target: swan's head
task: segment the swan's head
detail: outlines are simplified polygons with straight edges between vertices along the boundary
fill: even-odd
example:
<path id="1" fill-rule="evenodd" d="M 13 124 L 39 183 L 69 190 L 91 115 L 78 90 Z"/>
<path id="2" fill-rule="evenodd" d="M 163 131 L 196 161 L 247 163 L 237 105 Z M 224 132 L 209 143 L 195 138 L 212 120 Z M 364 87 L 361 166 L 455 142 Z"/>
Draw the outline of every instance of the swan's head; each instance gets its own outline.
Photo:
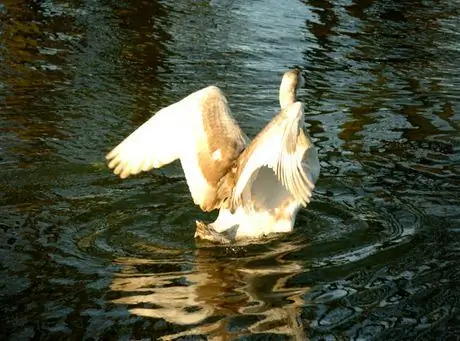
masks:
<path id="1" fill-rule="evenodd" d="M 296 92 L 299 87 L 301 83 L 301 77 L 300 73 L 301 73 L 300 69 L 297 68 L 286 71 L 283 76 L 280 87 L 279 98 L 281 109 L 283 109 L 290 104 L 294 103 L 296 99 Z"/>

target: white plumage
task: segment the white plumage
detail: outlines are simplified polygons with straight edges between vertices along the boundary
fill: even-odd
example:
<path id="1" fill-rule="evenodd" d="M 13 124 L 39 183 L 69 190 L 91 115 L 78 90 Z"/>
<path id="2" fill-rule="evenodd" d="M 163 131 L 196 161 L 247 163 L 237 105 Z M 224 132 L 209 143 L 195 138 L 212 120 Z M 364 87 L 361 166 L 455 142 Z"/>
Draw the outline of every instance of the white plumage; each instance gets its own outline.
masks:
<path id="1" fill-rule="evenodd" d="M 290 70 L 284 74 L 280 88 L 280 99 L 281 111 L 250 143 L 233 118 L 224 95 L 216 86 L 210 86 L 195 92 L 180 101 L 162 109 L 125 139 L 106 156 L 110 168 L 122 178 L 168 164 L 179 158 L 194 202 L 205 211 L 220 209 L 219 215 L 216 221 L 208 225 L 198 221 L 195 236 L 215 242 L 227 243 L 236 240 L 260 238 L 267 234 L 292 231 L 297 211 L 309 202 L 320 171 L 320 167 L 316 150 L 308 134 L 304 129 L 304 108 L 302 103 L 294 101 L 300 77 L 299 70 Z"/>

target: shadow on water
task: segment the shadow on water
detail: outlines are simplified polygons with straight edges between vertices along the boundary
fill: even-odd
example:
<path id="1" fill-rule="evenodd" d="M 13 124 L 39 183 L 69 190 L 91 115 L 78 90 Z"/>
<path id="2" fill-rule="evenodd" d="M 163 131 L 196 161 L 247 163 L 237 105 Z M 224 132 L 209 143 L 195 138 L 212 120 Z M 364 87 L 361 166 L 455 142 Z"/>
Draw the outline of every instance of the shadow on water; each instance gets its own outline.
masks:
<path id="1" fill-rule="evenodd" d="M 359 0 L 347 1 L 178 1 L 173 3 L 162 1 L 6 1 L 0 3 L 0 295 L 3 317 L 0 329 L 1 340 L 181 339 L 414 340 L 455 340 L 460 335 L 459 306 L 459 158 L 460 62 L 458 44 L 459 10 L 454 1 L 411 1 Z M 302 65 L 305 82 L 299 97 L 307 104 L 307 126 L 319 152 L 323 171 L 310 206 L 299 213 L 294 234 L 247 246 L 209 247 L 194 244 L 194 219 L 210 221 L 216 214 L 205 214 L 192 204 L 179 164 L 122 181 L 111 175 L 104 163 L 105 153 L 157 110 L 210 83 L 225 90 L 235 116 L 250 136 L 254 136 L 278 109 L 277 90 L 282 71 L 294 65 Z"/>

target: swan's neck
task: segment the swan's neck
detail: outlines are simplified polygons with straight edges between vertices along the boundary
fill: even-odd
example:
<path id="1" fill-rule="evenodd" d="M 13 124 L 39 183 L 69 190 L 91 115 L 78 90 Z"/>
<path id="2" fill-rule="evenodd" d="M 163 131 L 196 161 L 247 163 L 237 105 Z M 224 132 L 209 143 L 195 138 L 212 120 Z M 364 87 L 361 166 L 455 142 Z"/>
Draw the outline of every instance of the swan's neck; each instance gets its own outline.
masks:
<path id="1" fill-rule="evenodd" d="M 299 71 L 295 70 L 290 70 L 284 74 L 281 83 L 279 91 L 279 98 L 281 110 L 285 108 L 296 101 L 296 95 L 297 89 L 299 85 L 300 80 Z"/>
<path id="2" fill-rule="evenodd" d="M 294 87 L 290 87 L 290 89 L 283 89 L 283 84 L 280 89 L 280 93 L 279 98 L 281 110 L 285 108 L 296 101 L 296 88 Z"/>

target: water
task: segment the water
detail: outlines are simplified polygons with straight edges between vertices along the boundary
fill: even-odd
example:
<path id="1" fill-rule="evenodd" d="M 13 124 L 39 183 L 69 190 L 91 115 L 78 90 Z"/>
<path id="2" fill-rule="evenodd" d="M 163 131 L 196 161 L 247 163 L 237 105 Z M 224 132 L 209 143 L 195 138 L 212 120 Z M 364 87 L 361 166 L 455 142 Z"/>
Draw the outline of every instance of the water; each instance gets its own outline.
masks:
<path id="1" fill-rule="evenodd" d="M 4 0 L 0 5 L 0 290 L 2 317 L 1 340 L 136 340 L 175 339 L 422 340 L 459 340 L 460 172 L 459 129 L 460 93 L 460 7 L 457 0 L 395 1 L 376 0 L 336 1 L 191 1 L 34 1 Z M 205 214 L 192 204 L 179 164 L 122 181 L 106 169 L 104 154 L 159 109 L 206 85 L 215 84 L 224 89 L 238 122 L 253 137 L 278 110 L 277 91 L 282 71 L 296 65 L 302 67 L 305 83 L 298 96 L 307 106 L 306 122 L 319 151 L 323 171 L 310 206 L 299 213 L 294 233 L 246 247 L 201 247 L 194 242 L 194 219 L 213 220 L 216 213 Z"/>

